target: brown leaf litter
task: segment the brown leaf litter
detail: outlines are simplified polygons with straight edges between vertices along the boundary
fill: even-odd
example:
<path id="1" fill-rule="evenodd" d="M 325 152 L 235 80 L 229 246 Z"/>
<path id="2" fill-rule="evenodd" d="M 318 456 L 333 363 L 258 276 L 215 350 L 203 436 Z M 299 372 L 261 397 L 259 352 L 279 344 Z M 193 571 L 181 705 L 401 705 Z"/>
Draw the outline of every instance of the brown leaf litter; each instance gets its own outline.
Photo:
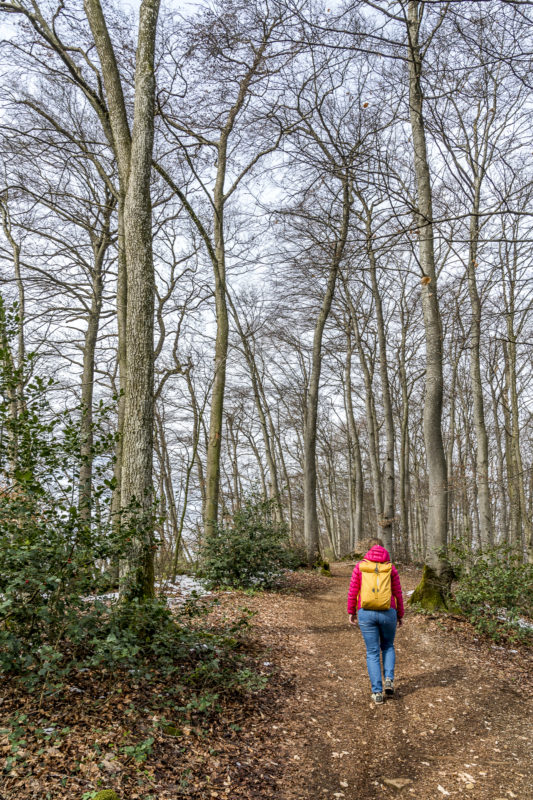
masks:
<path id="1" fill-rule="evenodd" d="M 165 686 L 122 685 L 112 676 L 80 675 L 75 684 L 37 708 L 37 702 L 4 681 L 0 696 L 0 729 L 15 711 L 25 715 L 14 760 L 12 739 L 0 734 L 0 758 L 8 768 L 0 785 L 0 800 L 81 800 L 83 794 L 102 788 L 114 788 L 121 800 L 164 800 L 224 798 L 254 800 L 375 800 L 379 798 L 410 796 L 425 800 L 460 797 L 475 800 L 527 800 L 531 794 L 531 653 L 525 650 L 497 649 L 475 636 L 468 624 L 458 620 L 429 619 L 409 612 L 397 636 L 397 696 L 380 707 L 372 706 L 361 635 L 347 625 L 346 596 L 352 565 L 334 563 L 332 579 L 304 573 L 290 576 L 285 592 L 260 594 L 222 593 L 212 616 L 237 614 L 243 605 L 255 611 L 253 651 L 258 669 L 269 676 L 268 688 L 250 696 L 224 696 L 221 713 L 206 720 L 192 714 L 179 716 L 163 727 L 155 698 L 165 693 Z M 413 567 L 399 569 L 404 591 L 412 590 L 420 575 Z M 137 760 L 129 749 L 144 745 L 147 749 L 146 761 Z"/>

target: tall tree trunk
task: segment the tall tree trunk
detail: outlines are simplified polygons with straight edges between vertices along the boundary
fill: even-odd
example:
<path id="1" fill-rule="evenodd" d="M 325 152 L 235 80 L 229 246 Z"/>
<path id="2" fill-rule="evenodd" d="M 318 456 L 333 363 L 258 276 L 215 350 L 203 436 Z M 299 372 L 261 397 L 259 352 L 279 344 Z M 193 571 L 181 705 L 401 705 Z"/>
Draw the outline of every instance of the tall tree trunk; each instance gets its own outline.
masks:
<path id="1" fill-rule="evenodd" d="M 101 314 L 103 280 L 102 275 L 105 256 L 109 242 L 109 229 L 103 231 L 99 241 L 93 242 L 94 262 L 92 280 L 92 297 L 83 350 L 83 366 L 81 386 L 81 408 L 82 414 L 80 422 L 80 454 L 81 458 L 79 480 L 79 511 L 81 520 L 85 525 L 90 526 L 91 518 L 93 463 L 93 402 L 95 354 Z"/>
<path id="2" fill-rule="evenodd" d="M 345 404 L 349 437 L 350 454 L 351 458 L 350 463 L 350 505 L 352 538 L 350 543 L 352 548 L 363 539 L 363 476 L 359 438 L 354 415 L 352 391 L 351 370 L 352 346 L 350 324 L 346 325 L 347 346 L 345 372 Z"/>
<path id="3" fill-rule="evenodd" d="M 497 457 L 497 471 L 499 491 L 499 514 L 500 512 L 499 525 L 495 526 L 501 530 L 504 543 L 509 541 L 508 519 L 507 506 L 508 499 L 505 489 L 505 469 L 504 452 L 505 444 L 502 432 L 498 409 L 499 403 L 492 375 L 490 384 L 492 401 L 492 411 Z M 494 366 L 490 371 L 494 374 Z"/>
<path id="4" fill-rule="evenodd" d="M 362 343 L 355 309 L 350 300 L 352 315 L 352 324 L 362 370 L 365 387 L 365 407 L 369 449 L 369 455 L 376 520 L 373 527 L 377 528 L 376 535 L 381 534 L 381 528 L 379 524 L 382 517 L 383 501 L 383 491 L 379 452 L 380 448 L 379 437 L 379 430 L 375 405 L 372 376 L 374 369 L 373 365 L 371 373 Z"/>
<path id="5" fill-rule="evenodd" d="M 124 247 L 127 282 L 126 319 L 127 364 L 122 452 L 121 507 L 127 510 L 131 545 L 126 558 L 121 565 L 121 594 L 126 599 L 151 597 L 154 593 L 153 554 L 153 509 L 152 484 L 154 407 L 153 390 L 154 368 L 153 324 L 154 310 L 154 283 L 150 183 L 154 130 L 155 80 L 154 70 L 155 40 L 160 0 L 142 0 L 140 8 L 134 86 L 134 110 L 133 129 L 130 137 L 123 89 L 114 51 L 99 0 L 86 0 L 84 4 L 100 61 L 108 103 L 109 115 L 124 201 L 123 214 Z"/>
<path id="6" fill-rule="evenodd" d="M 92 32 L 101 66 L 103 79 L 107 100 L 108 109 L 96 108 L 109 141 L 113 148 L 117 163 L 119 179 L 118 204 L 118 258 L 116 303 L 117 307 L 119 391 L 118 402 L 117 437 L 114 472 L 114 488 L 111 509 L 115 529 L 119 529 L 122 504 L 123 437 L 126 399 L 127 367 L 127 267 L 125 221 L 124 213 L 131 163 L 131 135 L 122 84 L 114 50 L 101 6 L 100 0 L 84 0 L 84 8 Z"/>
<path id="7" fill-rule="evenodd" d="M 117 356 L 119 379 L 119 389 L 117 403 L 117 439 L 115 449 L 114 482 L 111 510 L 113 523 L 116 531 L 120 526 L 122 470 L 123 432 L 124 426 L 127 365 L 127 327 L 126 323 L 127 303 L 127 274 L 124 229 L 124 197 L 120 197 L 118 205 L 118 257 L 116 302 L 117 314 L 118 343 Z"/>
<path id="8" fill-rule="evenodd" d="M 395 437 L 393 413 L 388 370 L 386 336 L 382 302 L 378 282 L 376 257 L 372 242 L 373 238 L 372 225 L 372 210 L 366 203 L 362 195 L 359 195 L 365 214 L 366 238 L 366 245 L 369 261 L 373 295 L 374 299 L 378 338 L 381 387 L 381 396 L 383 407 L 386 445 L 385 462 L 383 472 L 383 496 L 381 508 L 377 509 L 378 521 L 385 546 L 393 556 L 393 527 L 395 515 Z"/>
<path id="9" fill-rule="evenodd" d="M 204 528 L 206 534 L 213 532 L 218 516 L 218 503 L 220 487 L 220 459 L 227 358 L 229 335 L 229 325 L 226 290 L 225 245 L 224 238 L 224 210 L 227 197 L 224 190 L 226 177 L 228 145 L 235 122 L 246 101 L 250 86 L 263 61 L 271 29 L 258 47 L 252 64 L 240 83 L 237 97 L 228 114 L 225 124 L 221 129 L 217 150 L 217 173 L 213 192 L 214 226 L 213 245 L 198 219 L 193 215 L 193 221 L 197 225 L 207 246 L 214 272 L 216 317 L 216 327 L 214 376 L 212 388 L 208 444 L 206 460 L 206 482 Z"/>
<path id="10" fill-rule="evenodd" d="M 255 405 L 259 419 L 264 444 L 265 452 L 270 478 L 270 497 L 274 505 L 274 516 L 277 522 L 283 521 L 283 514 L 279 486 L 279 480 L 274 448 L 267 420 L 268 406 L 264 390 L 255 359 L 248 336 L 243 329 L 234 303 L 228 293 L 228 300 L 241 340 L 245 357 L 249 368 Z"/>
<path id="11" fill-rule="evenodd" d="M 148 597 L 154 595 L 153 550 L 153 498 L 152 489 L 154 402 L 154 277 L 152 243 L 152 224 L 150 183 L 154 130 L 155 80 L 154 69 L 155 39 L 160 0 L 143 0 L 139 14 L 139 31 L 136 58 L 134 115 L 129 179 L 124 210 L 127 274 L 127 365 L 121 497 L 123 509 L 138 503 L 138 510 L 133 515 L 136 534 L 132 539 L 132 554 L 120 576 L 127 596 Z"/>
<path id="12" fill-rule="evenodd" d="M 235 431 L 234 418 L 231 414 L 226 416 L 226 426 L 228 433 L 227 440 L 233 451 L 229 453 L 231 462 L 231 470 L 232 480 L 230 485 L 232 486 L 231 496 L 232 514 L 241 506 L 241 492 L 239 472 L 238 453 L 238 432 Z"/>
<path id="13" fill-rule="evenodd" d="M 271 435 L 272 441 L 275 441 L 277 445 L 277 450 L 280 461 L 283 479 L 285 482 L 285 486 L 287 494 L 287 499 L 289 519 L 289 531 L 291 544 L 296 544 L 296 531 L 294 519 L 293 503 L 293 499 L 291 481 L 287 468 L 285 458 L 283 451 L 283 445 L 281 441 L 281 437 L 272 431 Z"/>
<path id="14" fill-rule="evenodd" d="M 505 380 L 502 395 L 502 406 L 504 419 L 505 443 L 505 457 L 507 481 L 507 487 L 509 498 L 510 540 L 513 547 L 519 552 L 522 548 L 522 525 L 520 507 L 519 491 L 517 486 L 518 470 L 515 460 L 515 451 L 513 446 L 511 404 L 509 397 L 510 374 L 508 348 L 504 342 Z"/>
<path id="15" fill-rule="evenodd" d="M 508 338 L 507 349 L 508 384 L 510 399 L 511 433 L 511 444 L 515 474 L 515 481 L 520 509 L 520 515 L 524 533 L 526 549 L 528 554 L 528 560 L 533 564 L 533 541 L 532 524 L 526 499 L 525 482 L 520 443 L 520 425 L 517 382 L 516 359 L 516 339 L 513 316 L 514 305 L 512 311 L 507 314 L 507 334 Z"/>
<path id="16" fill-rule="evenodd" d="M 312 353 L 312 365 L 305 409 L 304 430 L 304 535 L 308 565 L 314 564 L 320 554 L 319 528 L 316 497 L 317 485 L 316 462 L 316 440 L 318 409 L 319 389 L 322 361 L 322 342 L 324 329 L 332 304 L 339 267 L 344 251 L 347 236 L 351 204 L 350 195 L 350 186 L 348 176 L 343 177 L 342 221 L 329 272 L 326 288 L 319 313 L 315 325 Z"/>
<path id="17" fill-rule="evenodd" d="M 428 162 L 423 111 L 423 96 L 421 83 L 422 67 L 422 57 L 419 39 L 421 15 L 424 4 L 415 0 L 410 0 L 408 7 L 408 45 L 410 118 L 414 152 L 415 179 L 417 192 L 417 206 L 416 219 L 420 242 L 419 255 L 422 272 L 422 303 L 426 341 L 426 368 L 424 414 L 424 435 L 429 482 L 428 519 L 428 550 L 423 579 L 412 597 L 413 602 L 418 602 L 427 607 L 445 606 L 451 579 L 449 564 L 444 555 L 447 545 L 447 472 L 441 424 L 443 395 L 443 370 L 442 366 L 443 338 L 439 306 L 434 251 L 431 179 Z"/>
<path id="18" fill-rule="evenodd" d="M 219 141 L 217 174 L 213 198 L 214 208 L 214 257 L 213 261 L 215 288 L 216 327 L 214 378 L 211 399 L 208 447 L 206 461 L 206 499 L 204 525 L 206 535 L 212 534 L 216 525 L 218 517 L 218 503 L 220 487 L 220 458 L 227 357 L 229 336 L 229 324 L 226 297 L 225 253 L 224 238 L 224 185 L 226 169 L 228 135 L 224 130 Z"/>
<path id="19" fill-rule="evenodd" d="M 480 362 L 481 306 L 477 286 L 476 275 L 479 234 L 479 214 L 481 178 L 476 174 L 474 185 L 474 197 L 473 212 L 470 219 L 470 248 L 468 266 L 468 285 L 472 315 L 470 330 L 470 373 L 473 401 L 474 422 L 477 446 L 475 460 L 475 485 L 477 489 L 479 516 L 479 529 L 481 545 L 484 549 L 491 547 L 493 542 L 491 500 L 489 485 L 489 464 L 488 441 L 485 419 L 483 391 Z"/>
<path id="20" fill-rule="evenodd" d="M 410 395 L 407 382 L 406 359 L 406 322 L 403 302 L 400 301 L 401 340 L 399 351 L 399 375 L 402 395 L 401 408 L 400 443 L 399 481 L 400 497 L 401 535 L 401 554 L 404 561 L 408 562 L 410 557 L 409 546 L 409 513 L 410 491 L 409 436 L 409 403 Z"/>
<path id="21" fill-rule="evenodd" d="M 5 323 L 5 310 L 3 299 L 0 298 L 2 318 L 2 334 L 5 357 L 10 363 L 10 367 L 16 380 L 8 385 L 8 400 L 10 408 L 10 415 L 14 423 L 10 445 L 10 459 L 13 472 L 18 463 L 18 442 L 17 421 L 24 407 L 24 385 L 25 377 L 24 373 L 25 349 L 25 292 L 20 267 L 21 246 L 14 238 L 8 204 L 8 191 L 0 199 L 0 213 L 2 217 L 2 225 L 4 233 L 11 247 L 15 280 L 17 287 L 18 302 L 17 313 L 17 350 L 16 359 L 12 351 L 6 334 Z"/>
<path id="22" fill-rule="evenodd" d="M 452 372 L 450 389 L 449 428 L 447 455 L 447 472 L 448 494 L 448 533 L 451 539 L 453 539 L 454 524 L 453 521 L 453 507 L 455 499 L 453 476 L 453 472 L 454 464 L 453 459 L 456 431 L 456 397 L 457 375 L 460 354 L 456 353 L 452 361 Z"/>
<path id="23" fill-rule="evenodd" d="M 191 373 L 191 369 L 186 369 L 185 376 L 188 390 L 191 402 L 191 407 L 193 415 L 193 427 L 194 457 L 193 461 L 196 465 L 201 499 L 202 503 L 202 520 L 205 516 L 205 504 L 206 500 L 205 493 L 205 483 L 202 459 L 199 452 L 199 444 L 203 428 L 205 432 L 204 419 L 204 413 L 206 400 L 200 408 L 195 390 Z M 207 436 L 205 436 L 206 441 L 205 445 L 207 450 Z"/>

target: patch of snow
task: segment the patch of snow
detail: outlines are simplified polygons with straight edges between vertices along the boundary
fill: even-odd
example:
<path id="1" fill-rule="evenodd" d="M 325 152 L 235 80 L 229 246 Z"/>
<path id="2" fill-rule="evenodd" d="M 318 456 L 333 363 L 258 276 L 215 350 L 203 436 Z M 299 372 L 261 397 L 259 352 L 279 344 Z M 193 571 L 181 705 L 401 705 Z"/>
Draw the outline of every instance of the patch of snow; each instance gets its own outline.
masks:
<path id="1" fill-rule="evenodd" d="M 202 582 L 197 579 L 187 575 L 178 575 L 174 582 L 169 581 L 165 582 L 156 583 L 156 588 L 160 589 L 167 597 L 167 604 L 170 606 L 182 605 L 186 602 L 187 598 L 193 595 L 202 596 L 211 595 L 211 592 L 206 589 Z M 171 594 L 175 592 L 180 593 L 177 595 Z"/>
<path id="2" fill-rule="evenodd" d="M 119 592 L 112 592 L 108 593 L 99 595 L 91 595 L 85 596 L 81 598 L 84 602 L 89 602 L 97 600 L 118 600 L 119 596 Z"/>
<path id="3" fill-rule="evenodd" d="M 157 582 L 154 586 L 167 596 L 167 602 L 169 606 L 176 605 L 181 605 L 185 603 L 187 598 L 194 593 L 200 596 L 205 596 L 211 594 L 199 580 L 187 575 L 178 575 L 175 582 Z M 119 599 L 118 591 L 99 595 L 89 595 L 82 598 L 84 602 L 89 602 L 97 600 L 104 601 L 115 601 Z M 174 592 L 179 593 L 179 596 L 172 596 Z"/>
<path id="4" fill-rule="evenodd" d="M 165 593 L 172 592 L 180 592 L 182 595 L 187 596 L 195 592 L 200 595 L 211 594 L 199 580 L 188 575 L 177 575 L 175 582 L 168 581 L 154 584 L 160 589 Z"/>
<path id="5" fill-rule="evenodd" d="M 522 617 L 514 618 L 516 619 L 510 618 L 508 611 L 505 609 L 498 609 L 498 614 L 497 618 L 502 621 L 515 625 L 523 629 L 529 630 L 533 630 L 533 623 L 530 621 Z"/>

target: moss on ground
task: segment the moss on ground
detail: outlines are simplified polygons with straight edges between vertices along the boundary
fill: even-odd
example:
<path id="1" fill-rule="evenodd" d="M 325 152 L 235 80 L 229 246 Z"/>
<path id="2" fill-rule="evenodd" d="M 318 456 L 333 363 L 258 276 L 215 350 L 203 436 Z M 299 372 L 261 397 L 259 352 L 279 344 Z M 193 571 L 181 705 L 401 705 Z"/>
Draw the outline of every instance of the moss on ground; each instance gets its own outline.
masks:
<path id="1" fill-rule="evenodd" d="M 179 737 L 183 735 L 183 730 L 173 725 L 166 725 L 162 727 L 163 732 L 168 736 Z"/>
<path id="2" fill-rule="evenodd" d="M 120 799 L 114 790 L 104 790 L 99 792 L 94 796 L 93 800 L 120 800 Z"/>

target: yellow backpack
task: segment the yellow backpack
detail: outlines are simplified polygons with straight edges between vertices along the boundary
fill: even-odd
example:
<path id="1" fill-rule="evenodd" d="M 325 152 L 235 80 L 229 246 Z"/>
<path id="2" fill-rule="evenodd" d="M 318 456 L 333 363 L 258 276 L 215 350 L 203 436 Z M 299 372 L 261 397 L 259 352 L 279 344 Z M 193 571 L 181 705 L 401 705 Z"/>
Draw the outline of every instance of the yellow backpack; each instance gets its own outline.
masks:
<path id="1" fill-rule="evenodd" d="M 390 608 L 392 595 L 391 588 L 391 574 L 392 566 L 391 562 L 383 563 L 371 562 L 363 560 L 358 564 L 361 572 L 361 587 L 360 592 L 361 604 L 361 608 L 368 610 L 386 610 Z"/>

